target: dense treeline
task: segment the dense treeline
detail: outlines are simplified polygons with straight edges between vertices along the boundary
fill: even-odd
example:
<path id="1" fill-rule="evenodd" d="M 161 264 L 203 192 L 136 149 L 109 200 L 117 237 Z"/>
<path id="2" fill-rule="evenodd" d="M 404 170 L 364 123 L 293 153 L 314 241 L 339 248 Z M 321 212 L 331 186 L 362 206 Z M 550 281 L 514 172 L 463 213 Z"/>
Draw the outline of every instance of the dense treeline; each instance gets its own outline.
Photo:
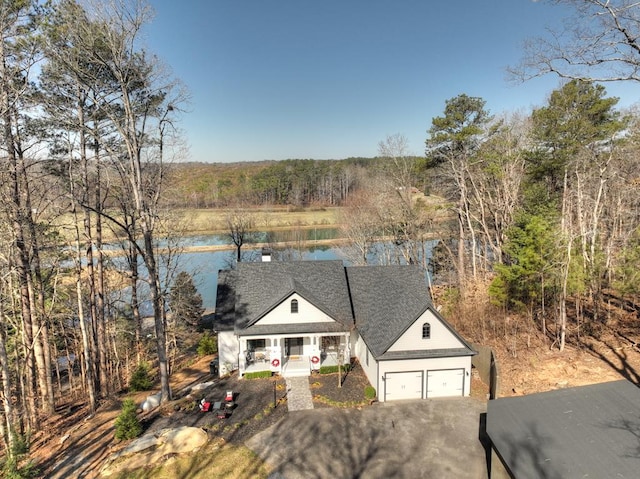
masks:
<path id="1" fill-rule="evenodd" d="M 336 206 L 343 205 L 351 194 L 362 187 L 363 180 L 384 163 L 384 158 L 349 158 L 341 160 L 327 160 L 295 159 L 254 163 L 214 164 L 193 163 L 174 165 L 171 177 L 169 181 L 174 191 L 170 206 L 193 208 L 224 207 L 240 203 L 251 205 Z"/>

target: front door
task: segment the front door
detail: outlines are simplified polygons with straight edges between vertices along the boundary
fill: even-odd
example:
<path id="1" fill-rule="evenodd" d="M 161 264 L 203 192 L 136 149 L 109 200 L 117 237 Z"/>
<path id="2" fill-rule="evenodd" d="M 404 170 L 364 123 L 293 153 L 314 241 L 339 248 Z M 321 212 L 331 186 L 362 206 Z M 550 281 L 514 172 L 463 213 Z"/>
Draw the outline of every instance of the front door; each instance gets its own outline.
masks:
<path id="1" fill-rule="evenodd" d="M 302 355 L 303 351 L 303 337 L 296 337 L 294 338 L 285 338 L 285 356 L 291 356 Z"/>

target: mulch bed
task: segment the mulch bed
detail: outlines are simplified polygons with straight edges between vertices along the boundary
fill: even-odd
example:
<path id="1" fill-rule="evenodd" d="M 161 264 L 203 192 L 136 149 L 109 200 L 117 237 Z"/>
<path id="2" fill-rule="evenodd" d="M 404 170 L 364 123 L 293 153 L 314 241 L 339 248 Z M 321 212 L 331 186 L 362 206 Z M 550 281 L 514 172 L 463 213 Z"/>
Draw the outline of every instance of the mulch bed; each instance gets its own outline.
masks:
<path id="1" fill-rule="evenodd" d="M 178 400 L 168 405 L 147 424 L 146 432 L 154 432 L 162 429 L 183 426 L 200 427 L 208 431 L 210 437 L 232 443 L 241 444 L 259 432 L 276 423 L 288 413 L 286 401 L 286 380 L 278 376 L 266 379 L 238 379 L 237 374 L 228 377 L 218 380 L 209 388 Z M 369 384 L 360 365 L 356 361 L 350 371 L 343 374 L 342 386 L 338 387 L 338 373 L 322 375 L 315 373 L 308 378 L 314 401 L 314 408 L 341 407 L 355 407 L 368 404 L 364 397 L 364 387 Z M 199 410 L 198 403 L 203 397 L 212 402 L 221 401 L 224 397 L 227 390 L 233 390 L 236 406 L 231 415 L 225 419 L 218 419 L 213 412 L 204 413 Z M 277 405 L 274 409 L 274 388 Z"/>
<path id="2" fill-rule="evenodd" d="M 315 408 L 330 407 L 354 407 L 369 404 L 364 395 L 364 388 L 370 384 L 359 363 L 355 360 L 350 371 L 342 375 L 343 379 L 340 387 L 338 381 L 338 373 L 328 374 L 320 374 L 314 373 L 309 379 L 312 394 Z"/>

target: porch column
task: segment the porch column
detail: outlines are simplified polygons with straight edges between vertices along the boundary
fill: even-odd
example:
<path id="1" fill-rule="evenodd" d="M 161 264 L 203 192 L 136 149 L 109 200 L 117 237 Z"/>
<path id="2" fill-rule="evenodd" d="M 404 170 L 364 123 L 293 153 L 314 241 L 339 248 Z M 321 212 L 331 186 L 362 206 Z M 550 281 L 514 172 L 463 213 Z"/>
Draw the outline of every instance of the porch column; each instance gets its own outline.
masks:
<path id="1" fill-rule="evenodd" d="M 246 357 L 247 341 L 245 337 L 241 337 L 239 343 L 239 355 L 238 359 L 239 377 L 242 377 L 246 369 L 247 364 L 246 363 Z"/>
<path id="2" fill-rule="evenodd" d="M 350 347 L 350 335 L 349 333 L 345 333 L 344 337 L 345 343 L 345 348 L 346 360 L 350 360 L 351 356 Z"/>

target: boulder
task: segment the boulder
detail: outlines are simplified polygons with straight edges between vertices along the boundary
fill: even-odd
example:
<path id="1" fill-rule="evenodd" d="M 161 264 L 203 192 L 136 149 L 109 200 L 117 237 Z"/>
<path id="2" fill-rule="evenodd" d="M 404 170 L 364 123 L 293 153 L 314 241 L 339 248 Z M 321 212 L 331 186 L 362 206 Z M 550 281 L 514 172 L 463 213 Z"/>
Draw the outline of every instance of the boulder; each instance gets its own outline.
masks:
<path id="1" fill-rule="evenodd" d="M 142 403 L 141 407 L 144 412 L 148 412 L 156 408 L 160 405 L 161 399 L 161 393 L 159 393 L 152 395 L 148 396 L 144 402 Z"/>

